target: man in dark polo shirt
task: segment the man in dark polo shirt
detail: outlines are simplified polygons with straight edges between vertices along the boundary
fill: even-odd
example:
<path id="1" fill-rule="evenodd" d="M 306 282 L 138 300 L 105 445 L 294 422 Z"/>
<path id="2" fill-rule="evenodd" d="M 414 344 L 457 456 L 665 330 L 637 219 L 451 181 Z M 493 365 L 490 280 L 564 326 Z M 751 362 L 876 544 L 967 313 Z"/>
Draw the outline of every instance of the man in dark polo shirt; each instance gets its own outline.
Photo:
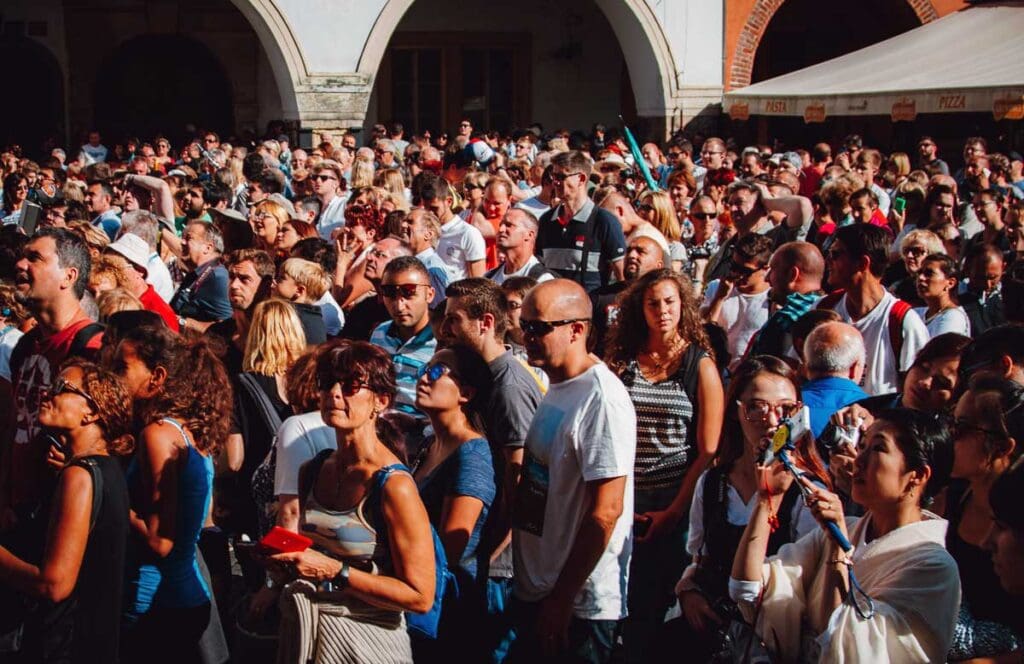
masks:
<path id="1" fill-rule="evenodd" d="M 192 269 L 184 278 L 178 291 L 169 303 L 177 315 L 180 328 L 204 331 L 210 324 L 232 317 L 232 308 L 228 298 L 228 273 L 221 261 L 224 245 L 223 236 L 214 225 L 199 221 L 192 221 L 186 225 L 182 238 L 182 262 Z"/>
<path id="2" fill-rule="evenodd" d="M 587 185 L 592 168 L 591 160 L 578 150 L 558 154 L 553 158 L 551 175 L 556 195 L 562 202 L 559 206 L 542 215 L 536 243 L 537 252 L 545 266 L 563 277 L 577 282 L 589 292 L 609 282 L 610 275 L 622 281 L 626 244 L 621 225 L 613 214 L 596 206 L 588 196 Z"/>

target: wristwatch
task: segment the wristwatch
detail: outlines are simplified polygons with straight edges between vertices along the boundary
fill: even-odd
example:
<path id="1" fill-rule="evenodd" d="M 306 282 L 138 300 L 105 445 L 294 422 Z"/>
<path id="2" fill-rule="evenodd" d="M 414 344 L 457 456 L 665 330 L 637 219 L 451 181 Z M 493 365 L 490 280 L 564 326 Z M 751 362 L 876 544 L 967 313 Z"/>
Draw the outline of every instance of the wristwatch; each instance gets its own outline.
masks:
<path id="1" fill-rule="evenodd" d="M 350 566 L 348 562 L 343 562 L 341 571 L 334 577 L 321 583 L 321 590 L 325 592 L 335 592 L 343 590 L 349 586 L 349 580 Z"/>
<path id="2" fill-rule="evenodd" d="M 185 317 L 179 315 L 178 320 L 179 330 L 184 332 L 187 328 L 186 322 L 187 322 Z"/>

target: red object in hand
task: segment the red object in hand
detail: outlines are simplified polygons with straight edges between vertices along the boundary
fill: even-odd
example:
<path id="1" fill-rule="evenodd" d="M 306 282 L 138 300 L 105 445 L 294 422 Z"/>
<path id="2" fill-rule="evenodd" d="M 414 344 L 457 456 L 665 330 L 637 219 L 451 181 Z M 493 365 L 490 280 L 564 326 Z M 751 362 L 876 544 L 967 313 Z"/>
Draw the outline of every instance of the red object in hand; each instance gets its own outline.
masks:
<path id="1" fill-rule="evenodd" d="M 295 533 L 279 526 L 276 526 L 259 541 L 260 546 L 275 553 L 292 553 L 304 551 L 312 545 L 312 540 L 300 534 Z"/>

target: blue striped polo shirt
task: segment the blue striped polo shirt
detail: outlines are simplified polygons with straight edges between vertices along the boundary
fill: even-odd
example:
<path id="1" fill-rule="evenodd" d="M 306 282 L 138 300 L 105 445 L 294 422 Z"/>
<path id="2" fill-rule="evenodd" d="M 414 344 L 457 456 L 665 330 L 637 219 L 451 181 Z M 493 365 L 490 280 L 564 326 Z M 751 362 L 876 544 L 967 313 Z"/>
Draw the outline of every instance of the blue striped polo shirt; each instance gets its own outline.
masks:
<path id="1" fill-rule="evenodd" d="M 415 407 L 416 393 L 416 384 L 422 370 L 429 362 L 433 356 L 437 345 L 432 329 L 429 325 L 408 340 L 403 342 L 393 331 L 393 321 L 388 321 L 376 327 L 370 336 L 370 342 L 384 349 L 392 358 L 396 372 L 397 391 L 394 408 L 400 411 L 424 420 L 426 416 Z"/>

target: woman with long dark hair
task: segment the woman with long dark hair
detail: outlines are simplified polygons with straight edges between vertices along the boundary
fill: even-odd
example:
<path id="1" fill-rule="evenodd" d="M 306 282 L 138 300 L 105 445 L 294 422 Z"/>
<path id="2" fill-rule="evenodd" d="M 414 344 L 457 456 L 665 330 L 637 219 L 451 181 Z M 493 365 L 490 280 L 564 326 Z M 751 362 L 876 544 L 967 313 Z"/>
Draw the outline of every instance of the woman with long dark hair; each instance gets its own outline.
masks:
<path id="1" fill-rule="evenodd" d="M 729 386 L 722 434 L 713 467 L 701 475 L 693 499 L 687 550 L 694 558 L 676 587 L 686 621 L 685 646 L 699 662 L 718 652 L 723 642 L 721 631 L 735 615 L 735 606 L 729 597 L 728 584 L 734 554 L 752 514 L 756 514 L 764 488 L 757 475 L 755 461 L 782 420 L 798 417 L 802 409 L 797 375 L 787 363 L 772 356 L 756 356 L 741 363 Z M 767 550 L 773 552 L 817 528 L 814 519 L 795 486 L 773 492 L 773 530 L 765 539 Z M 817 485 L 828 486 L 828 477 L 809 437 L 804 435 L 794 442 L 793 465 Z"/>
<path id="2" fill-rule="evenodd" d="M 624 641 L 630 661 L 645 660 L 654 634 L 674 596 L 672 590 L 686 563 L 685 536 L 689 509 L 699 475 L 707 468 L 718 446 L 724 409 L 723 389 L 709 341 L 697 309 L 689 279 L 664 268 L 642 275 L 619 297 L 619 312 L 608 334 L 606 361 L 627 387 L 637 413 L 637 452 L 634 466 L 636 537 L 630 571 L 629 615 L 624 626 Z"/>
<path id="3" fill-rule="evenodd" d="M 202 337 L 180 337 L 164 326 L 147 326 L 126 330 L 113 354 L 113 369 L 123 377 L 134 398 L 137 418 L 141 428 L 137 452 L 126 473 L 132 500 L 130 554 L 127 591 L 125 647 L 128 661 L 217 661 L 223 653 L 223 635 L 215 642 L 199 642 L 213 619 L 213 594 L 197 558 L 197 542 L 209 512 L 212 495 L 215 455 L 229 432 L 232 391 L 224 366 Z"/>
<path id="4" fill-rule="evenodd" d="M 964 309 L 958 304 L 957 291 L 959 280 L 956 262 L 944 253 L 926 255 L 916 275 L 917 293 L 925 303 L 925 307 L 915 309 L 924 321 L 931 337 L 950 332 L 970 337 L 970 321 Z"/>
<path id="5" fill-rule="evenodd" d="M 33 542 L 32 551 L 15 551 L 0 547 L 0 584 L 32 600 L 35 607 L 29 611 L 24 624 L 24 642 L 16 662 L 118 662 L 121 595 L 128 528 L 128 493 L 117 456 L 130 454 L 133 448 L 131 399 L 120 379 L 92 363 L 73 359 L 66 363 L 40 404 L 39 423 L 59 444 L 63 454 L 51 449 L 51 466 L 59 459 L 60 463 L 44 541 Z"/>
<path id="6" fill-rule="evenodd" d="M 3 180 L 3 208 L 0 212 L 0 216 L 5 224 L 11 224 L 19 221 L 22 208 L 28 196 L 29 190 L 28 180 L 23 174 L 17 172 L 9 175 Z"/>

